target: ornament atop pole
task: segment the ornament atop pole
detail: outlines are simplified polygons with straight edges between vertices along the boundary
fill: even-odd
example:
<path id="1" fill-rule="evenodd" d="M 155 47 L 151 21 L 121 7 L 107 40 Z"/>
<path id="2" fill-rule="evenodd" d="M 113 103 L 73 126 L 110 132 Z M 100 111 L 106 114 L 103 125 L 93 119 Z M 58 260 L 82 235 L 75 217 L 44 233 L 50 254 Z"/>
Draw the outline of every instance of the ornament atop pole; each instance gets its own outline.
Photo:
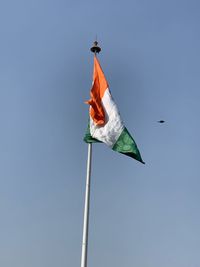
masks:
<path id="1" fill-rule="evenodd" d="M 98 54 L 101 50 L 102 49 L 98 46 L 98 42 L 96 40 L 91 48 L 90 47 L 91 52 L 92 52 L 96 55 L 97 52 Z"/>

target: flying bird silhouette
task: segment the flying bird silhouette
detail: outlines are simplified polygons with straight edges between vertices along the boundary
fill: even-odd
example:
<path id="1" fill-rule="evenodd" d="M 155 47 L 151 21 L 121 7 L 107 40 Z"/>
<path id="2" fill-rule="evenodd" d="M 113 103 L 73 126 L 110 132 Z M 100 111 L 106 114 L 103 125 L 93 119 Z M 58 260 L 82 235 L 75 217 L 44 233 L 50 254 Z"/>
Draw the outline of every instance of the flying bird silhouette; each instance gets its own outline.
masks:
<path id="1" fill-rule="evenodd" d="M 162 120 L 159 120 L 158 123 L 164 123 L 166 121 Z"/>

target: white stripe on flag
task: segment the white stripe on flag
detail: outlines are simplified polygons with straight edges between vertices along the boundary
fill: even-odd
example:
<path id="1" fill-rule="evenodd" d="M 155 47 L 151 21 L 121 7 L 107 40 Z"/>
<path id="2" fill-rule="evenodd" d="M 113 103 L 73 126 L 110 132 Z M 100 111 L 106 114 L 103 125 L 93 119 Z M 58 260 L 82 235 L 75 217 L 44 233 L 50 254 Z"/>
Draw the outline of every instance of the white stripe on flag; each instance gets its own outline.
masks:
<path id="1" fill-rule="evenodd" d="M 124 128 L 124 126 L 122 120 L 121 120 L 119 112 L 116 105 L 113 100 L 109 90 L 107 88 L 102 99 L 102 105 L 103 105 L 106 117 L 106 124 L 103 126 L 97 126 L 94 122 L 90 116 L 90 132 L 93 138 L 95 138 L 107 144 L 108 146 L 113 147 L 122 132 Z"/>

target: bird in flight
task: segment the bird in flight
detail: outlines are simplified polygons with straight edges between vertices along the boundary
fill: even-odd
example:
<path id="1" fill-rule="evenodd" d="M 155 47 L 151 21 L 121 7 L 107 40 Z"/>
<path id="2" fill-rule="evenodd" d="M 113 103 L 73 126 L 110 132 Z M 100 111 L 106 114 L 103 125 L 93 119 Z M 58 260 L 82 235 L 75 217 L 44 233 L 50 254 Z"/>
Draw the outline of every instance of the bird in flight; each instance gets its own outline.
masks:
<path id="1" fill-rule="evenodd" d="M 158 123 L 164 123 L 166 121 L 162 120 L 159 120 Z"/>

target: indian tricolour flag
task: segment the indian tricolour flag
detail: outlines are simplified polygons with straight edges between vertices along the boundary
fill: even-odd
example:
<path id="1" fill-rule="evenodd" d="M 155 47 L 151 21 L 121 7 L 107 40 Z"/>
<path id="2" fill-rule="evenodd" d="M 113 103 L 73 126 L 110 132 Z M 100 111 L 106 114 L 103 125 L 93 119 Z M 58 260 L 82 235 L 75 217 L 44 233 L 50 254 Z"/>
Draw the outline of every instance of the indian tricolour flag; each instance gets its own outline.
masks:
<path id="1" fill-rule="evenodd" d="M 90 100 L 86 102 L 90 105 L 89 112 L 90 116 L 88 128 L 85 136 L 84 141 L 88 143 L 101 142 L 106 144 L 115 151 L 116 151 L 131 157 L 143 163 L 140 153 L 134 140 L 124 125 L 119 113 L 118 109 L 111 95 L 108 84 L 99 62 L 95 54 L 94 59 L 93 82 L 90 94 L 91 98 Z"/>

